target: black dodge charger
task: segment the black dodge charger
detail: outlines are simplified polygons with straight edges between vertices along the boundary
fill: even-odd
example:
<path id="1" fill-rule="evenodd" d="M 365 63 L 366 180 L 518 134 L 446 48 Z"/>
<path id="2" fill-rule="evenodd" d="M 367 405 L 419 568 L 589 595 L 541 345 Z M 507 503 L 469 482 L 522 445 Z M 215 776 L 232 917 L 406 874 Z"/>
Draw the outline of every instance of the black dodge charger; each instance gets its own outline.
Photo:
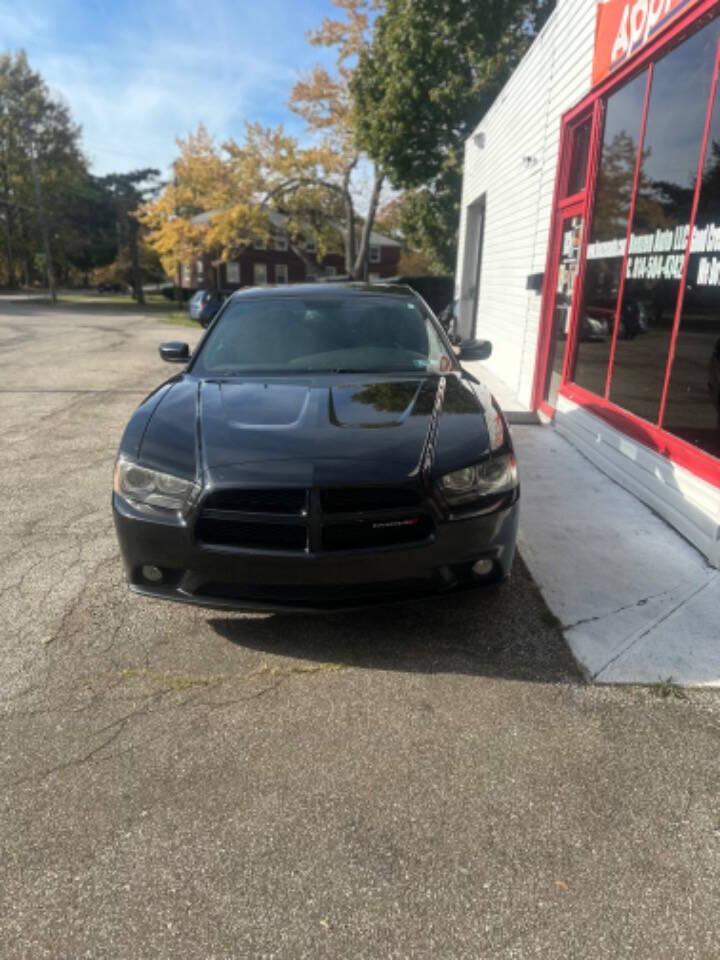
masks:
<path id="1" fill-rule="evenodd" d="M 174 342 L 159 347 L 163 360 L 184 364 L 184 369 L 143 401 L 125 429 L 115 470 L 113 504 L 117 532 L 131 589 L 150 596 L 220 608 L 303 610 L 345 609 L 432 594 L 499 580 L 509 575 L 515 549 L 519 492 L 515 458 L 506 421 L 490 392 L 462 367 L 448 337 L 422 299 L 407 287 L 336 284 L 250 289 L 236 293 L 224 305 L 191 357 L 187 344 Z M 460 350 L 459 359 L 483 359 L 491 345 L 475 340 Z"/>

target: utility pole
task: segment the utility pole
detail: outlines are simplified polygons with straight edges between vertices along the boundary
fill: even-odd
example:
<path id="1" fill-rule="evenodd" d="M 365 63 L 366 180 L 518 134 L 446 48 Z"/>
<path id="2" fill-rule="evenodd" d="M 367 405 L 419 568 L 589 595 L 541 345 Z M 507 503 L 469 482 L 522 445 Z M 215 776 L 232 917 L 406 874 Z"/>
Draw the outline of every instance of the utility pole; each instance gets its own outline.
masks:
<path id="1" fill-rule="evenodd" d="M 50 300 L 53 305 L 57 302 L 56 290 L 52 262 L 48 230 L 43 201 L 42 192 L 37 170 L 34 146 L 31 142 L 29 148 L 31 169 L 33 180 L 37 211 L 40 222 L 46 265 L 46 275 Z"/>

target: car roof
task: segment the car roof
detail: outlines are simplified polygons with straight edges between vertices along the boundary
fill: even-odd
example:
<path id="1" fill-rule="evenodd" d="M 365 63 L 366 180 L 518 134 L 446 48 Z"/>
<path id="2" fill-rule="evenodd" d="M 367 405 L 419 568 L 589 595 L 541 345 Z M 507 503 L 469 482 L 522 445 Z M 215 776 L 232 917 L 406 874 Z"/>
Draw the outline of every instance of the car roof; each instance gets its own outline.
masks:
<path id="1" fill-rule="evenodd" d="M 333 283 L 324 283 L 284 284 L 268 286 L 244 288 L 234 292 L 229 299 L 233 301 L 242 299 L 259 298 L 271 298 L 280 296 L 284 298 L 305 298 L 310 296 L 314 299 L 332 298 L 339 293 L 346 295 L 373 295 L 415 297 L 414 291 L 407 285 L 396 284 L 368 283 L 348 281 Z"/>

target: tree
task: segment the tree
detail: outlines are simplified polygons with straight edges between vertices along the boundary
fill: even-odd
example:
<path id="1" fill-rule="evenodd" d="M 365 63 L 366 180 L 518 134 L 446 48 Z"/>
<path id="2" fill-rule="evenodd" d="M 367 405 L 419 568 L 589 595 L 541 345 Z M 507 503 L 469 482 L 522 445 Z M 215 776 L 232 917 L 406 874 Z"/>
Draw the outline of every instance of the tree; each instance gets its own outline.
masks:
<path id="1" fill-rule="evenodd" d="M 353 175 L 364 157 L 358 135 L 358 126 L 351 86 L 354 69 L 352 65 L 369 48 L 370 30 L 370 12 L 380 8 L 381 0 L 333 0 L 334 5 L 345 14 L 343 19 L 326 18 L 319 29 L 308 36 L 312 44 L 336 49 L 336 69 L 334 77 L 323 67 L 317 66 L 310 75 L 296 82 L 290 97 L 290 108 L 306 120 L 310 132 L 321 137 L 318 148 L 303 152 L 299 158 L 313 173 L 304 175 L 301 169 L 278 187 L 276 193 L 285 198 L 296 192 L 298 186 L 308 186 L 317 190 L 332 191 L 342 204 L 346 270 L 352 278 L 364 276 L 367 266 L 369 242 L 385 179 L 384 167 L 376 161 L 372 165 L 372 184 L 359 238 L 356 233 L 358 223 L 353 192 Z"/>
<path id="2" fill-rule="evenodd" d="M 437 179 L 431 188 L 404 191 L 393 200 L 392 222 L 394 230 L 382 213 L 378 220 L 378 227 L 387 233 L 389 228 L 393 237 L 401 237 L 404 245 L 415 254 L 417 264 L 424 263 L 428 273 L 440 274 L 453 273 L 455 266 L 455 237 L 459 216 L 459 202 L 461 183 L 461 173 L 451 169 Z M 402 273 L 414 272 L 404 267 Z"/>
<path id="3" fill-rule="evenodd" d="M 429 210 L 427 217 L 420 216 L 417 206 L 421 196 L 420 191 L 405 191 L 393 197 L 379 210 L 376 220 L 376 225 L 379 231 L 403 244 L 403 251 L 398 266 L 398 273 L 409 275 L 436 275 L 450 272 L 453 268 L 453 264 L 439 256 L 433 249 L 434 236 L 443 228 L 439 229 L 435 219 L 453 216 L 444 210 L 436 210 L 434 218 Z"/>
<path id="4" fill-rule="evenodd" d="M 66 221 L 67 206 L 63 199 L 67 190 L 86 175 L 86 163 L 79 146 L 80 129 L 72 122 L 67 106 L 52 97 L 40 75 L 31 70 L 24 51 L 12 56 L 7 54 L 0 56 L 0 209 L 3 221 L 4 256 L 6 280 L 10 287 L 17 285 L 19 269 L 30 279 L 38 256 L 44 264 L 52 294 L 53 290 L 54 260 L 62 254 L 52 249 L 51 238 L 62 234 Z"/>
<path id="5" fill-rule="evenodd" d="M 87 286 L 90 272 L 110 264 L 116 259 L 119 247 L 116 222 L 117 215 L 113 198 L 100 179 L 90 174 L 85 174 L 68 186 L 58 197 L 57 206 L 63 223 L 62 250 L 56 252 L 56 257 L 62 257 L 67 268 L 74 268 L 82 273 L 85 285 Z"/>
<path id="6" fill-rule="evenodd" d="M 272 212 L 282 213 L 293 250 L 314 270 L 316 265 L 305 252 L 301 241 L 313 233 L 320 259 L 328 249 L 344 246 L 347 273 L 352 277 L 365 276 L 370 237 L 385 179 L 380 165 L 372 165 L 372 183 L 364 216 L 358 215 L 355 179 L 364 158 L 358 145 L 354 108 L 349 86 L 352 73 L 350 63 L 368 42 L 370 13 L 378 0 L 332 0 L 344 15 L 342 19 L 327 19 L 310 38 L 311 43 L 335 48 L 337 54 L 335 74 L 319 66 L 296 83 L 290 95 L 290 108 L 307 122 L 310 143 L 303 146 L 280 127 L 269 129 L 257 124 L 247 124 L 243 143 L 228 140 L 218 145 L 203 127 L 178 143 L 181 153 L 174 165 L 173 180 L 156 200 L 145 206 L 140 216 L 150 230 L 150 240 L 168 270 L 173 272 L 203 251 L 227 260 L 256 237 L 270 237 Z"/>
<path id="7" fill-rule="evenodd" d="M 143 206 L 158 189 L 159 170 L 152 168 L 145 168 L 122 174 L 113 174 L 103 177 L 99 182 L 107 192 L 113 203 L 117 228 L 118 246 L 128 248 L 134 297 L 140 305 L 145 303 L 144 299 L 139 250 L 139 236 L 141 228 L 139 213 Z"/>
<path id="8" fill-rule="evenodd" d="M 169 274 L 175 275 L 181 266 L 207 250 L 227 260 L 256 237 L 267 235 L 269 230 L 268 211 L 262 208 L 261 199 L 266 191 L 267 173 L 264 167 L 264 142 L 271 139 L 269 133 L 258 127 L 248 128 L 248 148 L 242 148 L 232 140 L 219 146 L 201 125 L 197 132 L 177 141 L 180 153 L 173 165 L 173 177 L 156 197 L 144 204 L 138 213 L 138 218 L 149 230 L 148 239 Z M 278 134 L 272 139 L 274 152 L 283 152 L 282 137 Z M 207 214 L 202 223 L 194 221 L 197 214 Z"/>
<path id="9" fill-rule="evenodd" d="M 423 238 L 427 250 L 448 269 L 453 265 L 465 141 L 485 113 L 555 5 L 554 0 L 387 0 L 384 10 L 375 20 L 371 44 L 362 49 L 350 85 L 353 96 L 359 143 L 382 166 L 394 187 L 414 192 L 407 198 L 406 228 Z"/>

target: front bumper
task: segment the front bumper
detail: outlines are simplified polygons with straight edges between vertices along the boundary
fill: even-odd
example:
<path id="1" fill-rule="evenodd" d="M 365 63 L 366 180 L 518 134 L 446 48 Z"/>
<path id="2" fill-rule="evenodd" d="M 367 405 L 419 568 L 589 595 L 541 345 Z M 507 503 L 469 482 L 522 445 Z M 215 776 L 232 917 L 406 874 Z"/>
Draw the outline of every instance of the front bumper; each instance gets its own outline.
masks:
<path id="1" fill-rule="evenodd" d="M 138 512 L 132 505 L 114 493 L 113 510 L 116 529 L 130 588 L 143 595 L 218 609 L 313 612 L 347 610 L 441 594 L 469 584 L 496 581 L 509 575 L 514 556 L 518 522 L 518 502 L 492 514 L 438 523 L 431 539 L 418 544 L 361 550 L 310 553 L 209 546 L 196 542 L 190 527 L 173 520 L 160 520 Z M 493 562 L 492 572 L 484 578 L 472 577 L 472 564 L 487 558 Z M 141 568 L 152 565 L 163 573 L 163 582 L 153 583 L 144 576 Z"/>

